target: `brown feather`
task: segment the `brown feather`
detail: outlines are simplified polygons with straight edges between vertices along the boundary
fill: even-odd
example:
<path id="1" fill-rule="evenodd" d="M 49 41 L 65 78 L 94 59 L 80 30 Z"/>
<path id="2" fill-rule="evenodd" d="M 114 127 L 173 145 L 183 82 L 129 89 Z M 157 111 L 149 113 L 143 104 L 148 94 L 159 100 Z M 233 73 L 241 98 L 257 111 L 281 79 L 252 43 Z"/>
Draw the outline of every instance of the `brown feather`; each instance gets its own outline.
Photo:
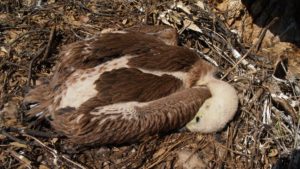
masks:
<path id="1" fill-rule="evenodd" d="M 178 44 L 178 35 L 176 30 L 168 26 L 162 25 L 153 26 L 145 25 L 139 25 L 124 30 L 134 32 L 140 32 L 145 33 L 149 35 L 153 36 L 161 40 L 166 44 L 175 46 L 176 45 Z"/>
<path id="2" fill-rule="evenodd" d="M 57 129 L 61 129 L 70 137 L 70 141 L 77 143 L 84 144 L 96 142 L 100 144 L 116 144 L 127 143 L 137 141 L 146 136 L 177 129 L 183 126 L 193 118 L 204 101 L 211 96 L 209 90 L 204 87 L 200 88 L 196 88 L 186 89 L 163 98 L 151 102 L 147 105 L 135 108 L 136 110 L 137 119 L 127 120 L 122 118 L 122 114 L 117 114 L 118 118 L 114 120 L 109 120 L 107 115 L 100 115 L 98 116 L 84 113 L 81 120 L 80 124 L 76 123 L 76 119 L 81 113 L 72 113 L 72 115 L 64 115 L 57 116 L 57 120 L 53 121 L 52 126 Z M 100 124 L 98 122 L 106 118 L 107 120 Z M 98 120 L 92 121 L 93 117 L 97 117 Z"/>
<path id="3" fill-rule="evenodd" d="M 111 104 L 121 102 L 132 101 L 145 102 L 150 101 L 161 98 L 167 96 L 176 91 L 182 87 L 182 82 L 178 79 L 177 79 L 172 76 L 168 75 L 156 76 L 152 74 L 143 73 L 137 69 L 133 68 L 123 68 L 117 69 L 112 71 L 103 73 L 100 77 L 96 82 L 96 88 L 99 92 L 101 97 L 105 97 L 105 98 L 111 100 Z"/>
<path id="4" fill-rule="evenodd" d="M 36 105 L 27 112 L 28 116 L 32 116 L 32 117 L 41 112 L 44 112 L 39 116 L 43 117 L 49 113 L 47 107 L 52 103 L 53 95 L 49 87 L 49 83 L 43 83 L 37 86 L 28 93 L 24 99 L 23 102 L 25 105 L 36 104 Z"/>
<path id="5" fill-rule="evenodd" d="M 191 68 L 196 61 L 200 60 L 199 56 L 195 53 L 187 48 L 174 46 L 155 46 L 157 47 L 151 49 L 151 52 L 148 52 L 138 57 L 131 58 L 129 61 L 129 65 L 133 67 L 137 67 L 150 70 L 171 71 L 182 71 L 186 72 L 191 69 Z"/>
<path id="6" fill-rule="evenodd" d="M 83 144 L 96 142 L 103 144 L 122 143 L 136 141 L 147 135 L 170 131 L 181 127 L 193 118 L 204 101 L 211 96 L 208 88 L 191 88 L 205 75 L 214 73 L 214 68 L 198 57 L 196 53 L 186 48 L 168 45 L 155 35 L 146 33 L 129 31 L 126 33 L 109 33 L 103 34 L 95 39 L 73 43 L 65 47 L 61 54 L 53 76 L 49 84 L 37 87 L 28 94 L 25 99 L 30 100 L 31 97 L 39 101 L 39 105 L 29 113 L 33 116 L 43 110 L 46 115 L 51 115 L 52 119 L 51 123 L 54 129 L 61 131 L 69 137 L 72 142 L 79 144 Z M 77 89 L 78 84 L 83 84 L 88 81 L 86 90 Z M 73 88 L 74 98 L 68 95 L 68 89 Z M 108 111 L 102 112 L 111 106 L 113 114 Z M 122 58 L 128 64 L 117 62 Z M 135 113 L 125 113 L 130 110 Z M 78 102 L 80 105 L 71 105 Z M 70 97 L 69 102 L 64 101 Z M 128 110 L 121 111 L 127 107 Z M 122 104 L 126 104 L 123 109 Z"/>

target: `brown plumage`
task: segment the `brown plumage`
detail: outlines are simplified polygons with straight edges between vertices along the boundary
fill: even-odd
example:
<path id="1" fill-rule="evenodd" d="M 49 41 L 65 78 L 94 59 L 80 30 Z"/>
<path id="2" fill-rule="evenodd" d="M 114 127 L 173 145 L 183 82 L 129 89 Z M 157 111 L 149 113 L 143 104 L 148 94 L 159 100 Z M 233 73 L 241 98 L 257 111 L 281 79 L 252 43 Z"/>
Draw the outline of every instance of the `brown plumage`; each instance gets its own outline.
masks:
<path id="1" fill-rule="evenodd" d="M 213 75 L 215 68 L 198 57 L 196 53 L 184 47 L 175 46 L 177 34 L 174 29 L 160 29 L 156 27 L 148 27 L 137 30 L 137 28 L 124 31 L 105 33 L 94 39 L 74 43 L 65 47 L 60 55 L 60 60 L 49 83 L 45 83 L 35 87 L 25 98 L 25 103 L 38 103 L 27 114 L 41 118 L 51 116 L 51 124 L 53 128 L 64 133 L 73 142 L 77 144 L 97 143 L 104 144 L 118 144 L 131 142 L 139 140 L 146 136 L 181 128 L 195 117 L 204 101 L 211 97 L 210 88 L 201 84 L 202 79 L 209 82 Z"/>

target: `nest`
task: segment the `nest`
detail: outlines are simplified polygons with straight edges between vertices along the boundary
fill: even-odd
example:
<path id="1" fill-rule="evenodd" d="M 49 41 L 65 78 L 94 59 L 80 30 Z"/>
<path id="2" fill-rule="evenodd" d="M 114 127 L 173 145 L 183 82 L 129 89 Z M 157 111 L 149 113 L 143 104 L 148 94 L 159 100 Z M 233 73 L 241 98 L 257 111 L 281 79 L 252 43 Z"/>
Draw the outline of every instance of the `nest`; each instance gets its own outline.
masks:
<path id="1" fill-rule="evenodd" d="M 52 0 L 45 2 L 40 0 L 36 1 L 13 1 L 7 0 L 0 3 L 0 91 L 0 168 L 54 168 L 58 166 L 62 168 L 202 168 L 270 168 L 279 157 L 290 154 L 294 148 L 299 147 L 299 81 L 288 73 L 285 56 L 281 57 L 274 66 L 274 61 L 260 55 L 260 44 L 268 28 L 263 28 L 257 41 L 253 44 L 242 43 L 239 35 L 230 30 L 223 20 L 224 16 L 215 15 L 211 6 L 200 1 L 117 1 L 70 1 Z M 92 146 L 85 149 L 68 149 L 64 138 L 60 137 L 46 125 L 36 127 L 24 118 L 24 110 L 21 103 L 24 95 L 29 88 L 39 83 L 39 78 L 46 78 L 51 76 L 61 46 L 72 42 L 97 36 L 100 32 L 108 28 L 117 30 L 137 25 L 142 23 L 152 25 L 166 24 L 178 29 L 180 45 L 196 50 L 200 56 L 219 68 L 219 76 L 233 85 L 237 89 L 240 101 L 239 111 L 233 121 L 222 131 L 216 134 L 204 135 L 199 133 L 177 132 L 154 136 L 145 139 L 139 143 L 129 145 L 113 146 Z"/>

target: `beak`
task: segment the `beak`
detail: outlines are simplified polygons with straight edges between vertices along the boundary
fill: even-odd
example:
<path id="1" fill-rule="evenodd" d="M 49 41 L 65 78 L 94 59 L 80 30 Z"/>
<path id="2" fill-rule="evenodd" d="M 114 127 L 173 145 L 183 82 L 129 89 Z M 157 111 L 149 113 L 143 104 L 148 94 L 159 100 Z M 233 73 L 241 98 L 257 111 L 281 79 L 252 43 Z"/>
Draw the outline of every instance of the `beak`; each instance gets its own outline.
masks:
<path id="1" fill-rule="evenodd" d="M 190 132 L 190 130 L 186 127 L 188 126 L 186 126 L 182 127 L 180 130 L 179 128 L 179 132 Z"/>
<path id="2" fill-rule="evenodd" d="M 189 123 L 191 122 L 187 123 L 184 127 L 185 131 L 192 132 L 193 130 L 193 125 L 191 124 Z"/>

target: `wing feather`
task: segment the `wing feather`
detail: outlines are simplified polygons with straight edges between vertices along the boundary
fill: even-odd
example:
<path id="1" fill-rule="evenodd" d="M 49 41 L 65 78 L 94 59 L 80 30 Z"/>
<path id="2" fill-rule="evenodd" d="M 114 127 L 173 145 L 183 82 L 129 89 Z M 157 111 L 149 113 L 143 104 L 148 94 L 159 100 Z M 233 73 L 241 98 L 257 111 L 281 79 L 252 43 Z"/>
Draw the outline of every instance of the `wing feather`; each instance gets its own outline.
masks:
<path id="1" fill-rule="evenodd" d="M 88 123 L 88 127 L 79 127 L 78 133 L 73 132 L 78 126 L 78 124 L 68 124 L 69 133 L 66 134 L 71 138 L 70 141 L 82 144 L 87 144 L 96 142 L 102 144 L 118 144 L 134 142 L 139 140 L 146 136 L 170 131 L 181 127 L 191 120 L 195 115 L 205 100 L 212 96 L 211 95 L 207 87 L 202 87 L 198 88 L 194 88 L 186 89 L 156 100 L 145 103 L 135 102 L 128 102 L 104 106 L 96 107 L 94 112 L 84 116 L 90 119 L 95 119 Z M 63 118 L 61 116 L 55 123 L 57 128 Z M 126 113 L 131 116 L 127 118 Z"/>

